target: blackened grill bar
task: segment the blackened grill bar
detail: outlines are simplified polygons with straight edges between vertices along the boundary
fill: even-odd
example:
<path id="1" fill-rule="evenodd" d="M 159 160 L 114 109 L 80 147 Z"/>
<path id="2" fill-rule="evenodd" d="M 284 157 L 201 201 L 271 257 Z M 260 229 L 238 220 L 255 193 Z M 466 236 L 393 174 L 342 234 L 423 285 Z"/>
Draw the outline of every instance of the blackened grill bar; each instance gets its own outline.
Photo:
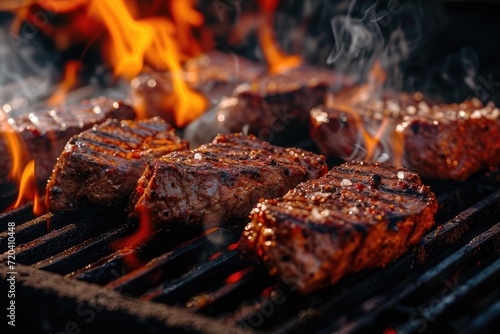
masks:
<path id="1" fill-rule="evenodd" d="M 302 296 L 287 285 L 270 277 L 263 269 L 241 260 L 234 245 L 241 232 L 241 224 L 231 224 L 206 231 L 198 229 L 158 230 L 133 248 L 115 248 L 115 242 L 134 233 L 137 228 L 120 209 L 97 209 L 45 215 L 33 218 L 32 202 L 0 215 L 0 244 L 2 252 L 6 251 L 6 227 L 9 221 L 16 221 L 17 296 L 19 319 L 29 320 L 46 331 L 62 331 L 67 324 L 75 322 L 78 328 L 94 330 L 113 326 L 114 330 L 153 332 L 161 330 L 176 330 L 180 332 L 270 332 L 297 333 L 302 331 L 355 333 L 391 331 L 417 333 L 427 330 L 460 328 L 466 321 L 470 331 L 481 329 L 484 333 L 498 324 L 500 313 L 495 303 L 500 293 L 497 283 L 500 272 L 498 257 L 500 246 L 500 193 L 497 173 L 477 175 L 464 183 L 437 181 L 430 187 L 435 187 L 439 205 L 436 228 L 426 235 L 412 251 L 385 267 L 351 275 L 326 290 Z M 126 260 L 135 254 L 144 265 L 131 269 Z M 2 284 L 6 284 L 6 253 L 1 262 Z M 85 317 L 85 310 L 92 310 L 93 318 Z"/>

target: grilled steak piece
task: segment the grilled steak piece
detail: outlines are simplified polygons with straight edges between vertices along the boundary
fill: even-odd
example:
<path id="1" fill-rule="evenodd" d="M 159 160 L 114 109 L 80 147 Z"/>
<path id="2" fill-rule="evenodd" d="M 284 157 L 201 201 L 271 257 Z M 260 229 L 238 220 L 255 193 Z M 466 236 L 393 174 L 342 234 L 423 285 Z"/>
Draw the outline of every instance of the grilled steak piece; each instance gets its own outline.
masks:
<path id="1" fill-rule="evenodd" d="M 279 196 L 303 181 L 320 177 L 327 172 L 325 157 L 300 149 L 274 146 L 251 135 L 246 136 L 238 134 L 218 135 L 211 143 L 203 145 L 192 151 L 176 152 L 148 161 L 144 173 L 139 180 L 130 204 L 131 218 L 136 217 L 143 212 L 147 212 L 151 221 L 160 224 L 170 223 L 199 225 L 203 224 L 207 228 L 213 227 L 232 219 L 244 219 L 260 198 Z"/>
<path id="2" fill-rule="evenodd" d="M 302 66 L 286 73 L 262 76 L 258 81 L 238 86 L 234 91 L 232 95 L 223 99 L 217 107 L 215 114 L 213 128 L 220 133 L 242 132 L 256 135 L 260 138 L 272 143 L 285 146 L 291 142 L 296 142 L 308 136 L 309 122 L 309 111 L 314 107 L 324 102 L 324 97 L 328 90 L 336 84 L 336 78 L 333 72 L 323 68 L 310 66 Z"/>
<path id="3" fill-rule="evenodd" d="M 145 163 L 148 159 L 164 155 L 173 151 L 190 149 L 188 143 L 177 136 L 174 129 L 166 122 L 158 118 L 152 118 L 140 121 L 124 120 L 122 121 L 111 119 L 100 125 L 94 127 L 71 138 L 59 158 L 46 188 L 46 206 L 52 211 L 61 211 L 70 210 L 88 203 L 95 205 L 106 206 L 118 205 L 126 200 L 133 190 L 136 183 L 144 170 Z"/>
<path id="4" fill-rule="evenodd" d="M 208 108 L 218 103 L 223 96 L 230 95 L 233 89 L 239 84 L 256 80 L 265 70 L 264 66 L 237 55 L 218 51 L 208 51 L 198 56 L 187 60 L 183 68 L 183 78 L 189 86 L 206 97 L 209 103 Z M 129 92 L 133 106 L 143 115 L 148 117 L 159 116 L 167 120 L 170 124 L 174 124 L 172 97 L 174 90 L 171 72 L 154 72 L 142 74 L 131 81 Z"/>
<path id="5" fill-rule="evenodd" d="M 347 274 L 385 265 L 407 252 L 410 246 L 415 245 L 435 223 L 434 216 L 438 208 L 437 200 L 429 187 L 422 184 L 419 175 L 404 168 L 382 163 L 353 161 L 332 168 L 324 177 L 300 184 L 280 198 L 261 200 L 250 213 L 250 221 L 245 228 L 239 243 L 239 250 L 244 258 L 265 265 L 272 275 L 276 275 L 303 294 L 334 284 Z"/>
<path id="6" fill-rule="evenodd" d="M 351 106 L 342 106 L 331 108 L 319 106 L 311 110 L 311 136 L 318 146 L 321 152 L 328 157 L 336 156 L 347 161 L 355 159 L 384 161 L 403 166 L 418 173 L 422 178 L 464 180 L 480 170 L 500 165 L 500 111 L 491 103 L 485 106 L 477 99 L 466 100 L 462 103 L 452 104 L 434 104 L 403 94 L 396 98 L 392 98 L 376 101 L 367 101 Z"/>
<path id="7" fill-rule="evenodd" d="M 67 141 L 73 136 L 85 130 L 110 118 L 123 119 L 132 119 L 136 116 L 133 108 L 121 101 L 104 97 L 87 99 L 72 105 L 65 105 L 46 110 L 23 114 L 17 117 L 8 120 L 6 116 L 0 113 L 0 156 L 0 169 L 4 171 L 0 177 L 0 182 L 7 181 L 8 174 L 15 164 L 19 163 L 21 168 L 31 160 L 35 160 L 35 166 L 36 179 L 41 182 L 47 181 L 51 174 L 58 157 L 62 152 Z M 10 138 L 15 138 L 15 142 L 20 144 L 16 150 L 21 158 L 17 161 L 11 157 L 9 142 Z"/>

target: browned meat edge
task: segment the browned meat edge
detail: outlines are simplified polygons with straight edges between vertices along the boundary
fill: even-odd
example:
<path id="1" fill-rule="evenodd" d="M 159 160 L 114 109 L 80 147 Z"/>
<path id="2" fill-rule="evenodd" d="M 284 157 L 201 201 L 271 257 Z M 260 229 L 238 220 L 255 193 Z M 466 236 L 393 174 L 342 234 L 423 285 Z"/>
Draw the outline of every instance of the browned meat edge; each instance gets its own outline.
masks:
<path id="1" fill-rule="evenodd" d="M 462 181 L 479 171 L 500 165 L 500 110 L 491 105 L 484 106 L 477 100 L 467 100 L 460 104 L 438 105 L 431 105 L 423 101 L 402 102 L 396 98 L 387 101 L 375 101 L 370 105 L 353 106 L 346 108 L 330 108 L 319 106 L 311 110 L 311 138 L 316 142 L 322 153 L 329 157 L 336 156 L 347 161 L 355 159 L 372 160 L 381 160 L 406 167 L 418 173 L 422 178 L 447 179 Z M 371 156 L 367 156 L 367 142 L 365 134 L 369 134 L 374 145 Z M 378 102 L 383 107 L 373 107 Z"/>
<path id="2" fill-rule="evenodd" d="M 18 153 L 21 154 L 20 165 L 25 166 L 30 160 L 35 159 L 35 169 L 36 179 L 41 182 L 45 182 L 50 176 L 58 157 L 63 150 L 66 143 L 72 136 L 103 122 L 110 118 L 121 119 L 134 119 L 136 115 L 134 109 L 129 105 L 121 101 L 105 97 L 98 97 L 90 99 L 86 99 L 72 105 L 65 105 L 49 109 L 27 113 L 13 119 L 10 125 L 6 120 L 0 123 L 0 161 L 0 168 L 5 172 L 0 175 L 0 182 L 6 182 L 9 173 L 13 166 L 13 161 L 9 147 L 8 134 L 13 135 L 21 145 Z"/>
<path id="3" fill-rule="evenodd" d="M 301 293 L 307 293 L 334 284 L 347 274 L 386 265 L 408 251 L 409 247 L 418 243 L 421 238 L 435 223 L 434 216 L 439 206 L 429 187 L 422 184 L 418 175 L 403 168 L 380 163 L 352 161 L 333 168 L 322 178 L 302 183 L 282 197 L 260 201 L 252 210 L 250 216 L 251 221 L 246 226 L 239 243 L 239 250 L 244 258 L 267 267 L 272 275 L 276 275 L 284 282 Z"/>
<path id="4" fill-rule="evenodd" d="M 144 171 L 145 161 L 174 151 L 190 149 L 188 143 L 177 136 L 174 129 L 167 123 L 157 117 L 141 121 L 117 120 L 110 120 L 71 138 L 59 158 L 57 164 L 47 185 L 47 194 L 46 199 L 47 207 L 52 211 L 61 211 L 70 210 L 88 203 L 95 205 L 108 206 L 117 205 L 127 200 L 137 181 Z"/>
<path id="5" fill-rule="evenodd" d="M 213 127 L 224 133 L 241 132 L 252 134 L 271 143 L 284 146 L 288 143 L 301 141 L 308 136 L 309 122 L 309 111 L 314 107 L 323 103 L 325 95 L 330 88 L 335 86 L 338 80 L 334 73 L 322 67 L 304 66 L 281 74 L 269 74 L 261 77 L 256 81 L 238 86 L 231 95 L 223 99 L 216 109 Z"/>
<path id="6" fill-rule="evenodd" d="M 327 170 L 325 157 L 299 149 L 274 146 L 251 135 L 247 136 L 238 133 L 218 136 L 210 143 L 188 152 L 176 152 L 148 161 L 146 168 L 138 183 L 130 204 L 131 217 L 138 217 L 141 212 L 147 212 L 151 221 L 158 224 L 192 224 L 213 227 L 233 219 L 243 219 L 247 217 L 252 207 L 261 198 L 281 195 L 302 181 L 323 176 Z"/>

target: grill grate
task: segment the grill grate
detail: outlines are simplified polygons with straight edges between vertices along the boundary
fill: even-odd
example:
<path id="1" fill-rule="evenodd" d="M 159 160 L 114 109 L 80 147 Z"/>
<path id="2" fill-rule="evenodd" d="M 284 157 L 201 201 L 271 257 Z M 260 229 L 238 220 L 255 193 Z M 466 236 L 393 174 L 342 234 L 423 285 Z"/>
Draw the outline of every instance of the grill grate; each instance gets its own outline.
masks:
<path id="1" fill-rule="evenodd" d="M 138 225 L 128 221 L 124 209 L 90 209 L 68 213 L 33 217 L 30 203 L 0 215 L 0 251 L 7 251 L 7 223 L 16 222 L 17 295 L 21 320 L 27 318 L 44 331 L 68 330 L 67 326 L 85 329 L 137 330 L 155 332 L 167 329 L 182 332 L 272 332 L 297 333 L 305 331 L 321 333 L 334 332 L 344 333 L 379 332 L 420 333 L 431 330 L 486 332 L 498 324 L 500 316 L 498 281 L 500 277 L 500 193 L 497 173 L 478 175 L 464 183 L 435 182 L 430 185 L 437 194 L 440 205 L 436 228 L 425 236 L 418 245 L 401 258 L 385 267 L 371 270 L 346 277 L 333 287 L 304 297 L 268 275 L 263 269 L 249 264 L 239 258 L 235 245 L 243 227 L 235 223 L 207 231 L 192 229 L 160 229 L 135 247 L 115 249 L 115 242 L 135 232 Z M 132 255 L 138 257 L 144 264 L 134 270 L 125 265 Z M 6 283 L 6 253 L 1 260 L 2 285 Z"/>

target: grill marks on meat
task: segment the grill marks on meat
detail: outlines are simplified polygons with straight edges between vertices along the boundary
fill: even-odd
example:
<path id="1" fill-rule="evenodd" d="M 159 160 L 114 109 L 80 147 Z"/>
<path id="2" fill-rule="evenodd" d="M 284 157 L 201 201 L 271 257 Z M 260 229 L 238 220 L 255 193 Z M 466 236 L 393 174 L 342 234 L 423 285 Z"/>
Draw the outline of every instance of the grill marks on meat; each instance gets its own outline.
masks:
<path id="1" fill-rule="evenodd" d="M 243 257 L 253 262 L 261 263 L 267 267 L 271 274 L 279 276 L 283 281 L 302 293 L 308 293 L 335 283 L 347 274 L 385 265 L 407 252 L 410 246 L 415 245 L 435 223 L 434 216 L 438 208 L 437 200 L 429 187 L 422 184 L 419 175 L 404 168 L 382 163 L 351 161 L 331 169 L 324 177 L 302 183 L 279 198 L 262 200 L 253 209 L 250 214 L 251 221 L 246 226 L 239 243 L 239 249 Z"/>
<path id="2" fill-rule="evenodd" d="M 6 118 L 0 122 L 0 155 L 5 158 L 0 159 L 0 167 L 4 172 L 0 177 L 0 182 L 7 182 L 7 175 L 13 166 L 13 161 L 9 150 L 8 133 L 17 137 L 23 148 L 17 153 L 22 153 L 21 162 L 23 166 L 31 160 L 35 159 L 35 174 L 38 181 L 46 181 L 50 176 L 58 158 L 67 142 L 71 137 L 111 118 L 120 119 L 135 119 L 135 109 L 121 101 L 104 97 L 83 100 L 76 104 L 60 106 L 55 108 L 21 115 L 8 122 Z"/>
<path id="3" fill-rule="evenodd" d="M 311 110 L 311 136 L 325 156 L 337 156 L 347 161 L 355 159 L 370 160 L 384 159 L 388 162 L 406 167 L 418 173 L 423 178 L 462 180 L 483 169 L 500 165 L 500 110 L 489 104 L 485 106 L 477 99 L 466 100 L 462 103 L 434 105 L 404 94 L 400 96 L 378 101 L 370 101 L 343 108 L 316 107 Z M 362 132 L 371 133 L 373 138 L 378 137 L 372 156 L 367 156 L 367 143 Z"/>
<path id="4" fill-rule="evenodd" d="M 137 217 L 143 212 L 147 212 L 151 221 L 157 223 L 186 223 L 196 225 L 202 224 L 207 228 L 213 227 L 232 219 L 243 219 L 247 217 L 251 209 L 261 198 L 280 196 L 301 182 L 324 175 L 327 170 L 325 157 L 299 149 L 274 146 L 251 135 L 246 136 L 238 134 L 219 135 L 210 143 L 188 152 L 176 152 L 148 161 L 145 171 L 139 180 L 131 202 L 131 217 Z"/>
<path id="5" fill-rule="evenodd" d="M 133 190 L 136 183 L 144 170 L 145 163 L 148 159 L 164 155 L 173 151 L 190 149 L 188 143 L 177 136 L 174 129 L 166 122 L 157 118 L 152 118 L 147 120 L 137 121 L 111 119 L 80 134 L 71 138 L 59 158 L 47 186 L 46 205 L 52 211 L 63 211 L 73 209 L 86 203 L 110 206 L 124 203 Z"/>

